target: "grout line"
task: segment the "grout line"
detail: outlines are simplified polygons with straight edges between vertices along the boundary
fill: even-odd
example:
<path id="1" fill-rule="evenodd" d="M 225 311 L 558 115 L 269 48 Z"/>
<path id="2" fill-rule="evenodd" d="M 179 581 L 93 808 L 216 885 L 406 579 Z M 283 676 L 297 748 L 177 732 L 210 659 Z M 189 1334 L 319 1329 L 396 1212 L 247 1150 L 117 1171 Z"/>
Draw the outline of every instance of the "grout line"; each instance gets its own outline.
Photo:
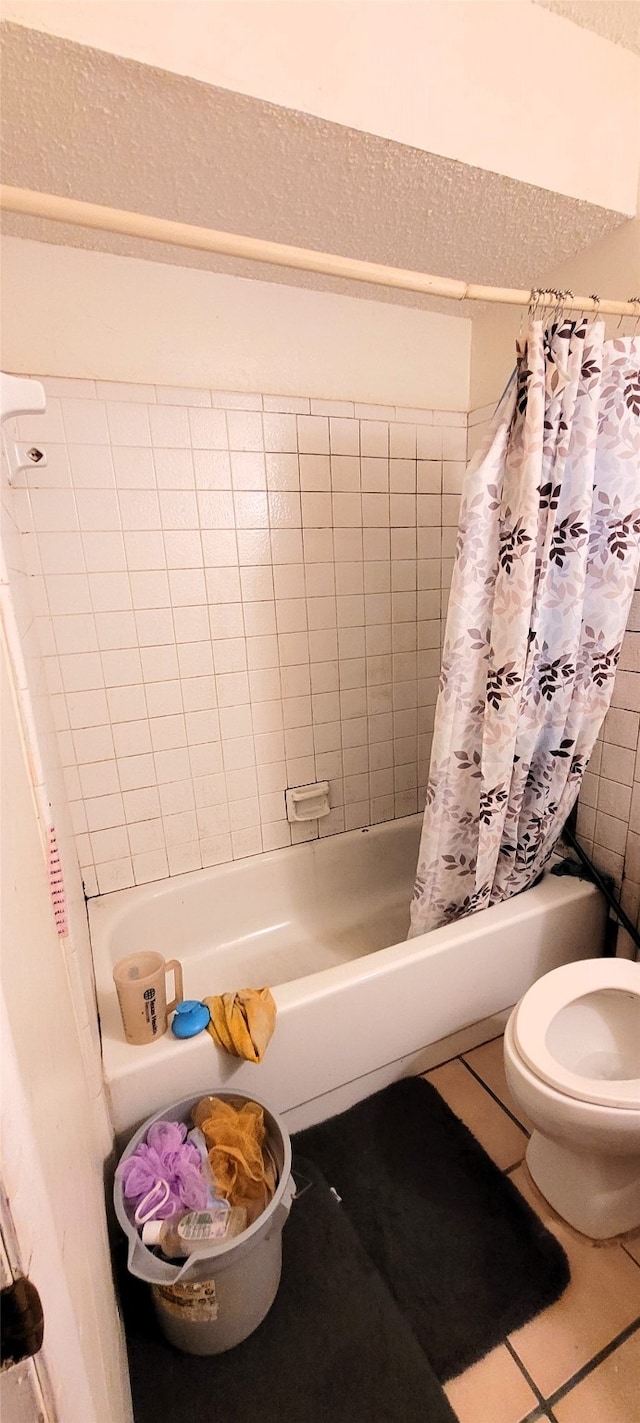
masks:
<path id="1" fill-rule="evenodd" d="M 553 1406 L 567 1395 L 578 1384 L 591 1374 L 597 1367 L 614 1353 L 629 1338 L 640 1329 L 640 1315 L 595 1355 L 564 1384 L 557 1389 L 547 1401 L 549 1405 Z"/>
<path id="2" fill-rule="evenodd" d="M 640 1268 L 640 1261 L 636 1260 L 622 1240 L 618 1242 L 621 1246 L 621 1247 L 633 1262 Z"/>
<path id="3" fill-rule="evenodd" d="M 517 1365 L 538 1400 L 538 1405 L 543 1408 L 546 1408 L 546 1402 L 541 1391 L 519 1357 L 509 1338 L 505 1338 L 504 1343 L 506 1348 L 513 1360 Z"/>
<path id="4" fill-rule="evenodd" d="M 427 1079 L 430 1073 L 434 1072 L 451 1063 L 459 1060 L 464 1061 L 462 1053 L 457 1053 L 430 1068 L 426 1069 L 424 1073 L 420 1075 Z M 479 1048 L 487 1045 L 491 1042 L 502 1039 L 504 1030 L 492 1037 L 477 1044 L 472 1048 L 464 1050 L 467 1052 L 471 1052 L 475 1051 Z"/>
<path id="5" fill-rule="evenodd" d="M 500 1106 L 505 1113 L 520 1130 L 529 1138 L 529 1134 L 515 1115 L 497 1095 L 492 1089 L 469 1064 L 464 1057 L 460 1057 L 463 1064 L 469 1072 L 484 1089 L 499 1107 Z"/>

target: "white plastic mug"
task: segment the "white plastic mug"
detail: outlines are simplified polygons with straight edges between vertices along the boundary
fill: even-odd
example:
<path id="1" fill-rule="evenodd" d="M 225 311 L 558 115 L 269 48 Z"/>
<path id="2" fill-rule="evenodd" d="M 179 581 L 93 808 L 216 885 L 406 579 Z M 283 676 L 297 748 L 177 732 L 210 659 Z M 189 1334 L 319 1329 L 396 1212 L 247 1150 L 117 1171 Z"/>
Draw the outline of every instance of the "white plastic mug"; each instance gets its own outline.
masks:
<path id="1" fill-rule="evenodd" d="M 160 953 L 153 951 L 145 951 L 127 956 L 116 963 L 113 973 L 126 1040 L 129 1044 L 140 1045 L 150 1043 L 166 1032 L 168 1025 L 168 1014 L 173 1011 L 183 996 L 182 966 L 176 958 L 166 962 Z M 166 985 L 166 976 L 170 969 L 174 975 L 174 998 L 167 1004 Z"/>

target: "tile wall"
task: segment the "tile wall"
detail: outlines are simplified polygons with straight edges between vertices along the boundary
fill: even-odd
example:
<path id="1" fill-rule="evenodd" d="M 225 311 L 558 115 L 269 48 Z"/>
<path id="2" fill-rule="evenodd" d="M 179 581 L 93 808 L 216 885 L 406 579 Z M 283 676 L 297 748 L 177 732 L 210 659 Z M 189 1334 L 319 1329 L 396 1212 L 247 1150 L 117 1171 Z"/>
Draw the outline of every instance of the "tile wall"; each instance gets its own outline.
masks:
<path id="1" fill-rule="evenodd" d="M 85 1074 L 91 1086 L 97 1122 L 105 1155 L 111 1149 L 112 1132 L 104 1091 L 98 1025 L 95 1010 L 95 986 L 83 887 L 75 847 L 75 839 L 46 675 L 32 593 L 40 597 L 41 591 L 28 571 L 33 555 L 33 536 L 21 534 L 17 521 L 21 496 L 10 484 L 4 442 L 0 459 L 0 622 L 15 693 L 25 751 L 29 760 L 44 858 L 49 824 L 54 824 L 65 883 L 68 932 L 61 943 L 84 1060 Z M 8 419 L 2 426 L 8 441 L 17 438 L 17 421 Z M 10 835 L 11 807 L 3 807 L 3 829 Z"/>
<path id="2" fill-rule="evenodd" d="M 19 421 L 19 439 L 44 445 L 48 466 L 31 470 L 13 492 L 13 510 L 21 534 L 86 893 L 92 895 L 413 812 L 422 804 L 439 670 L 442 610 L 450 577 L 467 437 L 465 414 L 81 380 L 45 379 L 47 414 Z M 285 819 L 284 790 L 320 779 L 330 783 L 331 813 L 326 819 L 293 828 Z"/>

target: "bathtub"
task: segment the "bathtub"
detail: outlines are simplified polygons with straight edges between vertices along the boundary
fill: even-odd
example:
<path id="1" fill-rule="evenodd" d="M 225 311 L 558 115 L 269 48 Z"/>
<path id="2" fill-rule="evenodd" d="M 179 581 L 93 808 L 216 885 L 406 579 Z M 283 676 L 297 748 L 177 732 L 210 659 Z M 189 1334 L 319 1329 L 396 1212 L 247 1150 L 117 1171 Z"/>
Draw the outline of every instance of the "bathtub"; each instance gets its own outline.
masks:
<path id="1" fill-rule="evenodd" d="M 227 1085 L 253 1094 L 280 1113 L 293 1131 L 333 1114 L 402 1075 L 428 1069 L 500 1032 L 511 1008 L 533 981 L 555 966 L 602 952 L 606 908 L 598 892 L 587 882 L 549 875 L 519 897 L 407 942 L 408 917 L 422 818 L 414 816 L 364 830 L 357 830 L 92 899 L 89 908 L 105 1074 L 116 1133 L 127 1134 L 146 1117 L 173 1100 Z M 135 1048 L 124 1041 L 111 967 L 124 954 L 151 947 L 183 962 L 185 997 L 193 998 L 243 987 L 270 985 L 278 1008 L 276 1031 L 261 1066 L 242 1062 L 217 1048 L 208 1033 L 180 1042 L 169 1031 L 155 1044 Z"/>

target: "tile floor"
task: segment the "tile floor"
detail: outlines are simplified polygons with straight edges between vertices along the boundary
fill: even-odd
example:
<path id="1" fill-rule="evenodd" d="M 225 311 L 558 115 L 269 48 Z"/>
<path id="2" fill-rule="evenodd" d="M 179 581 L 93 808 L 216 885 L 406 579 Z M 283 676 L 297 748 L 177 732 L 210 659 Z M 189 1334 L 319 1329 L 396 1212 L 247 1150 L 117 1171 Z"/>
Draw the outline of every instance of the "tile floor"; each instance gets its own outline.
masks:
<path id="1" fill-rule="evenodd" d="M 543 1423 L 640 1423 L 640 1232 L 611 1242 L 593 1243 L 572 1229 L 555 1214 L 534 1186 L 523 1159 L 530 1126 L 509 1094 L 502 1065 L 502 1038 L 497 1038 L 425 1074 L 456 1113 L 465 1122 L 495 1162 L 512 1180 L 566 1250 L 571 1266 L 571 1283 L 562 1298 L 462 1375 L 450 1382 L 445 1389 L 461 1423 Z"/>

